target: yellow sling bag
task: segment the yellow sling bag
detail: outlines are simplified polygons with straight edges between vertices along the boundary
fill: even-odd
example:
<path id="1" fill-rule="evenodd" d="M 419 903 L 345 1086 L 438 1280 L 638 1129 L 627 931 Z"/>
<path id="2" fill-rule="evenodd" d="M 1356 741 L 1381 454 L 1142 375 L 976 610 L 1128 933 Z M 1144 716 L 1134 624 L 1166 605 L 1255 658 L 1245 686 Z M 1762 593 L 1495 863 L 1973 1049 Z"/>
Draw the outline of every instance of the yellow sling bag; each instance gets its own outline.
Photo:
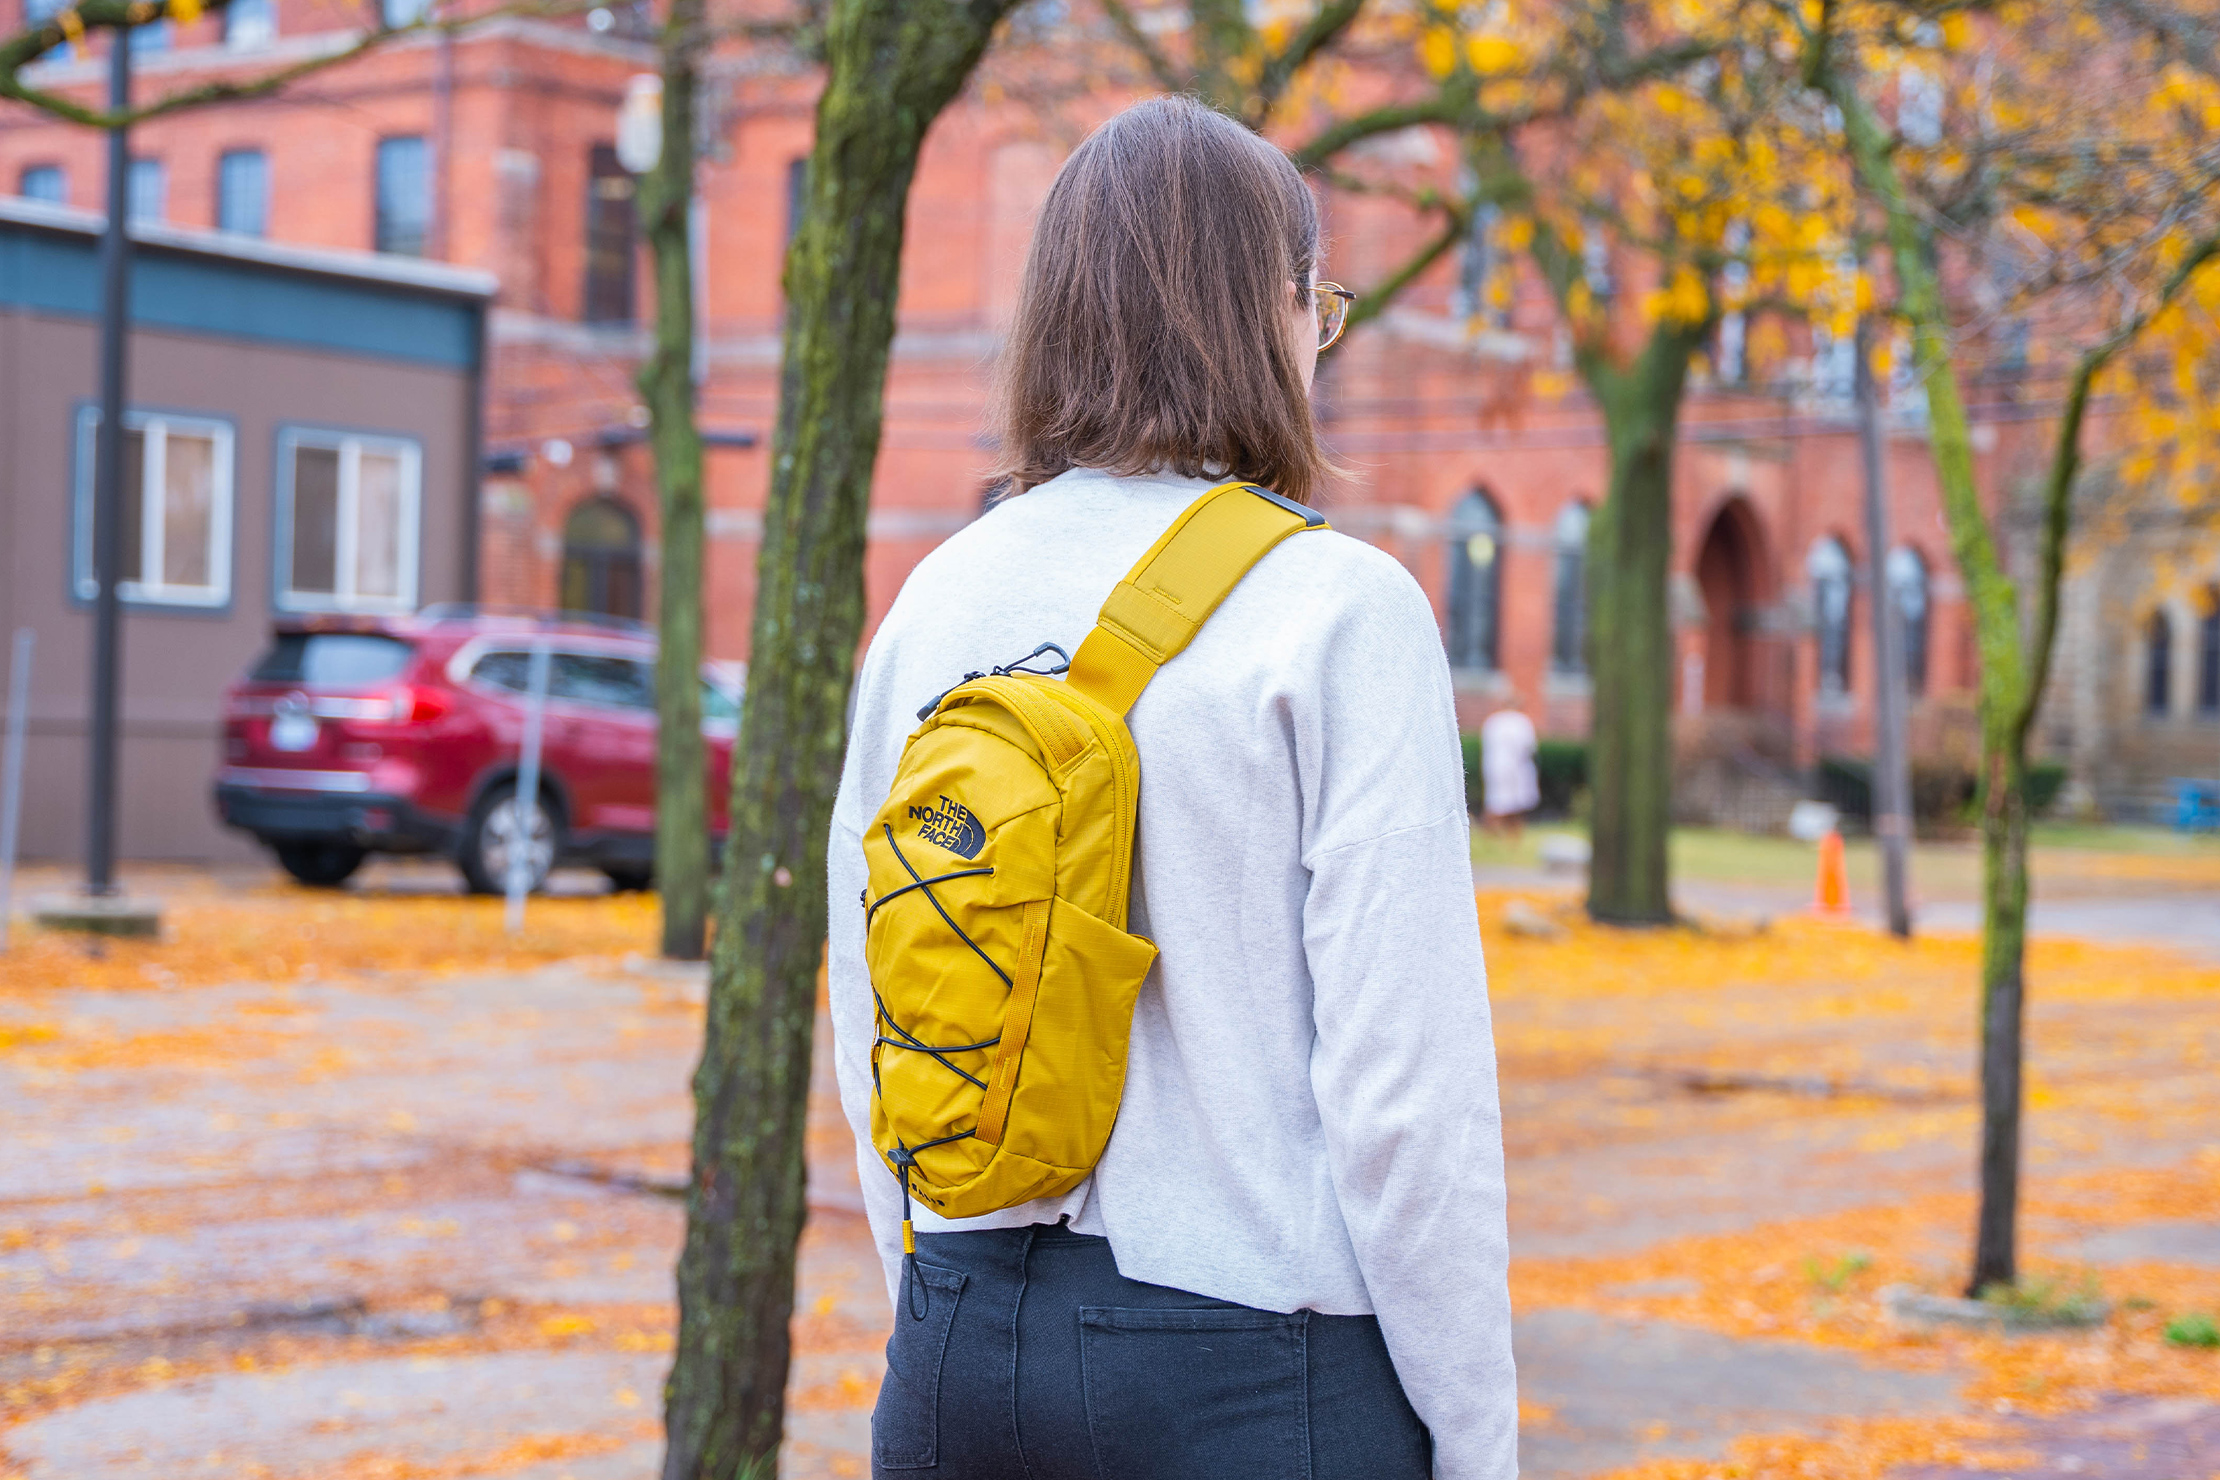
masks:
<path id="1" fill-rule="evenodd" d="M 973 674 L 927 706 L 903 752 L 889 797 L 866 831 L 866 959 L 875 999 L 871 1139 L 904 1192 L 904 1250 L 914 1252 L 909 1199 L 917 1197 L 946 1217 L 970 1217 L 1070 1190 L 1088 1175 L 1105 1149 L 1122 1095 L 1134 1002 L 1157 948 L 1125 930 L 1141 772 L 1125 716 L 1159 667 L 1177 655 L 1250 568 L 1284 537 L 1326 525 L 1318 514 L 1255 485 L 1229 481 L 1201 495 L 1126 575 L 1068 665 L 1036 662 L 1063 651 L 1048 644 L 1011 666 Z"/>

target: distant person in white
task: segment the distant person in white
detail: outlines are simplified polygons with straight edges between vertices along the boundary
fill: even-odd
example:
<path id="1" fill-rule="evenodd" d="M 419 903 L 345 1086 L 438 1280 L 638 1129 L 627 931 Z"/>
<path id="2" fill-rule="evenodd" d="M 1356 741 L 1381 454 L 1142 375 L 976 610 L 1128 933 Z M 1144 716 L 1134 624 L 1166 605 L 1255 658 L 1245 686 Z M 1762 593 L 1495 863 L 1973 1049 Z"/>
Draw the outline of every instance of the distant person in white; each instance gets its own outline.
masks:
<path id="1" fill-rule="evenodd" d="M 1482 778 L 1484 787 L 1484 827 L 1492 833 L 1504 833 L 1515 843 L 1522 835 L 1524 815 L 1539 806 L 1538 774 L 1535 759 L 1539 739 L 1532 721 L 1519 707 L 1516 694 L 1483 722 L 1480 733 Z"/>

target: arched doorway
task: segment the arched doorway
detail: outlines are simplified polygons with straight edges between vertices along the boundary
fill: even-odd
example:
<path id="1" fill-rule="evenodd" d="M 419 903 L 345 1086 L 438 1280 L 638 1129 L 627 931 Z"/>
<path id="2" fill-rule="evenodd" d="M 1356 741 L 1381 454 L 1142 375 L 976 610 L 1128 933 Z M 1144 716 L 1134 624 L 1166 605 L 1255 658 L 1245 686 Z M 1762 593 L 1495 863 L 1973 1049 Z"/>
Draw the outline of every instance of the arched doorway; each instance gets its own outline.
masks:
<path id="1" fill-rule="evenodd" d="M 1764 551 L 1755 516 L 1745 499 L 1730 498 L 1714 517 L 1701 544 L 1695 572 L 1705 613 L 1703 693 L 1705 709 L 1754 709 L 1761 701 L 1757 651 L 1758 607 L 1763 597 Z"/>
<path id="2" fill-rule="evenodd" d="M 565 523 L 563 559 L 559 590 L 561 607 L 566 610 L 637 619 L 642 613 L 641 535 L 638 520 L 620 501 L 606 495 L 589 498 L 574 508 Z"/>

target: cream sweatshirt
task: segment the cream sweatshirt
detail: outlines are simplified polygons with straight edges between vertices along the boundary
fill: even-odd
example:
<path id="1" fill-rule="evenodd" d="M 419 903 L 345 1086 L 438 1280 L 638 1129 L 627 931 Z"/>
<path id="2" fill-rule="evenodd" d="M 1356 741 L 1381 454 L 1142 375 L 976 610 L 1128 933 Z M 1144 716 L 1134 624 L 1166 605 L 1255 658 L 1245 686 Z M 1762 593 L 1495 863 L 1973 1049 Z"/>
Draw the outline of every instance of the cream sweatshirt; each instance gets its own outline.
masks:
<path id="1" fill-rule="evenodd" d="M 1430 605 L 1408 573 L 1384 551 L 1338 533 L 1318 530 L 1286 539 L 1251 570 L 1187 649 L 1160 671 L 1128 717 L 1143 768 L 1131 926 L 1161 950 L 1138 998 L 1120 1117 L 1094 1176 L 1070 1194 L 955 1223 L 915 1208 L 921 1231 L 1055 1222 L 1106 1237 L 1124 1276 L 1263 1309 L 1377 1315 L 1403 1387 L 1434 1438 L 1439 1480 L 1511 1480 L 1517 1470 L 1504 1182 L 1494 1056 L 1449 673 Z M 830 841 L 830 999 L 841 1100 L 856 1136 L 866 1207 L 893 1294 L 900 1269 L 899 1188 L 870 1149 L 868 1058 L 874 1023 L 864 953 L 862 830 L 885 797 L 920 707 L 969 672 L 1011 662 L 1048 640 L 1074 652 L 1111 589 L 1207 482 L 1073 470 L 999 506 L 928 554 L 905 583 L 866 655 Z"/>

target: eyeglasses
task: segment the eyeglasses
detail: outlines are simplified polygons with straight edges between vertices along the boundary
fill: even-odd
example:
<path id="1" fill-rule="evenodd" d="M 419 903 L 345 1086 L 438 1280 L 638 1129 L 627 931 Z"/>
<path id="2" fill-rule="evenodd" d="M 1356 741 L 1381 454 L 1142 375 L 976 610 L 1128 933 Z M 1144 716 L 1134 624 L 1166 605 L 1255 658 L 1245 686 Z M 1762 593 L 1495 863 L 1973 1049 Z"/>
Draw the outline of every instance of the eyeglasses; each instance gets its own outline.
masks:
<path id="1" fill-rule="evenodd" d="M 1357 295 L 1334 282 L 1321 281 L 1313 285 L 1314 305 L 1319 325 L 1321 352 L 1335 344 L 1344 332 L 1350 307 Z"/>

